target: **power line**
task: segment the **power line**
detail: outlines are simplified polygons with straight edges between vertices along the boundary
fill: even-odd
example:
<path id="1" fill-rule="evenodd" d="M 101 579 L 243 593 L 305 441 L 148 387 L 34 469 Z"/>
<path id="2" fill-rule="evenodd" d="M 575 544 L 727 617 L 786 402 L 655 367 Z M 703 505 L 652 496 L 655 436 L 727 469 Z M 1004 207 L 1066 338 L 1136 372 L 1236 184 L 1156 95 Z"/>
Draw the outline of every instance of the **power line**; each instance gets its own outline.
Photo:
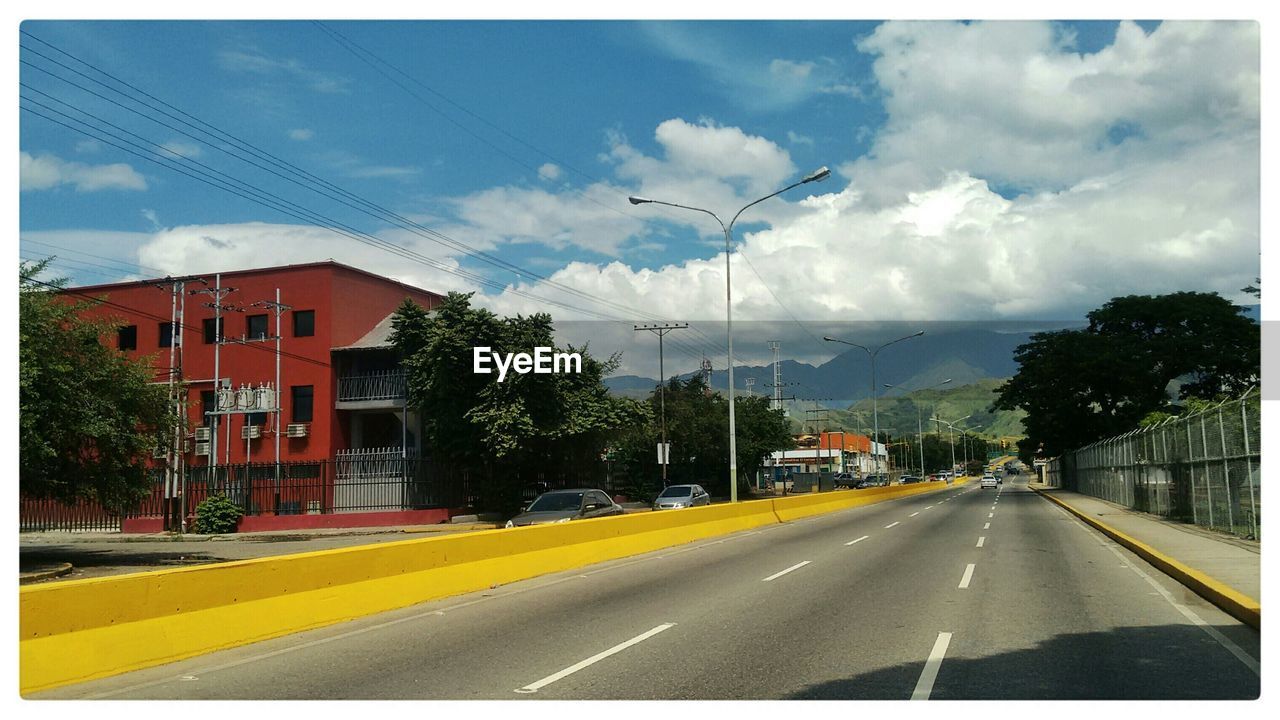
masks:
<path id="1" fill-rule="evenodd" d="M 183 111 L 178 109 L 171 105 L 167 104 L 163 100 L 155 99 L 155 97 L 147 94 L 139 88 L 134 87 L 105 71 L 95 67 L 91 64 L 74 56 L 67 53 L 63 50 L 58 49 L 58 47 L 52 46 L 49 42 L 45 42 L 25 31 L 22 31 L 24 35 L 31 37 L 42 44 L 50 47 L 59 53 L 65 55 L 92 69 L 117 82 L 138 92 L 144 96 L 153 98 L 162 105 L 167 106 L 190 118 L 194 119 L 199 123 L 204 124 L 204 126 L 212 128 L 222 136 L 231 140 L 234 141 L 233 145 L 237 145 L 242 147 L 246 147 L 247 151 L 251 152 L 260 158 L 269 158 L 272 163 L 281 167 L 289 168 L 295 174 L 299 174 L 306 177 L 309 184 L 297 181 L 297 179 L 286 177 L 270 168 L 267 168 L 255 161 L 244 158 L 236 152 L 225 149 L 225 148 L 208 141 L 203 138 L 194 136 L 180 128 L 170 126 L 170 124 L 161 122 L 150 115 L 144 114 L 137 110 L 124 105 L 117 101 L 112 100 L 93 91 L 66 78 L 59 76 L 55 73 L 51 73 L 50 70 L 38 67 L 38 65 L 33 64 L 28 61 L 24 60 L 21 62 L 31 67 L 40 70 L 51 77 L 53 77 L 80 89 L 81 90 L 108 102 L 121 108 L 135 114 L 141 115 L 141 117 L 149 119 L 156 123 L 174 130 L 175 132 L 179 132 L 195 141 L 203 143 L 212 147 L 233 157 L 260 169 L 264 170 L 276 176 L 298 185 L 311 191 L 319 193 L 330 199 L 339 201 L 351 208 L 362 211 L 362 213 L 368 214 L 372 217 L 396 224 L 403 229 L 406 229 L 411 232 L 419 231 L 423 231 L 430 234 L 430 236 L 439 236 L 437 237 L 427 237 L 431 240 L 444 243 L 448 246 L 461 251 L 475 258 L 487 261 L 491 264 L 494 264 L 502 268 L 521 276 L 528 275 L 531 277 L 537 278 L 546 283 L 551 287 L 555 287 L 559 290 L 569 292 L 582 297 L 585 299 L 605 305 L 610 306 L 617 307 L 630 313 L 636 313 L 636 310 L 624 305 L 618 304 L 615 302 L 601 299 L 588 293 L 583 292 L 569 286 L 563 286 L 563 284 L 552 281 L 548 278 L 544 278 L 543 275 L 538 274 L 525 269 L 494 257 L 485 252 L 472 249 L 459 241 L 454 241 L 453 238 L 449 238 L 440 233 L 413 223 L 409 220 L 405 219 L 378 205 L 372 203 L 350 193 L 339 188 L 331 183 L 329 183 L 306 172 L 297 168 L 283 160 L 276 159 L 274 155 L 270 155 L 269 152 L 261 151 L 256 149 L 253 146 L 238 140 L 239 139 L 224 132 L 220 131 L 204 121 L 194 117 Z M 405 249 L 401 246 L 397 246 L 392 243 L 387 242 L 366 233 L 361 233 L 378 246 L 385 250 L 391 251 L 398 255 L 405 256 L 409 259 L 416 259 L 420 261 L 424 261 L 435 268 L 450 273 L 459 275 L 464 278 L 469 279 L 473 282 L 479 283 L 486 287 L 491 287 L 499 291 L 508 291 L 514 293 L 519 296 L 526 297 L 529 299 L 542 302 L 549 302 L 549 304 L 561 306 L 565 309 L 578 311 L 585 314 L 599 316 L 606 319 L 611 318 L 611 316 L 584 309 L 582 307 L 578 307 L 547 299 L 545 297 L 535 296 L 530 293 L 519 290 L 514 286 L 508 288 L 495 283 L 487 278 L 480 277 L 480 275 L 464 272 L 460 269 L 449 268 L 449 266 L 441 264 L 437 260 L 426 258 L 415 252 Z M 158 110 L 167 117 L 177 120 L 177 122 L 185 124 L 203 135 L 213 137 L 220 142 L 228 142 L 212 133 L 208 132 L 203 129 L 197 128 L 191 124 L 163 110 L 158 109 L 154 106 L 141 101 L 118 90 L 103 83 L 98 79 L 88 76 L 75 68 L 71 68 L 57 60 L 52 59 L 48 56 L 30 48 L 32 47 L 22 46 L 30 53 L 35 54 L 50 61 L 55 64 L 76 74 L 91 81 L 96 83 L 101 86 L 106 88 L 117 95 L 121 95 L 148 108 Z M 272 205 L 267 202 L 263 202 L 260 200 L 256 200 L 251 197 L 244 197 L 241 193 L 230 190 L 218 183 L 210 183 L 204 178 L 194 178 L 210 184 L 214 184 L 214 187 L 218 187 L 222 190 L 230 192 L 234 195 L 238 195 L 246 199 L 264 204 L 270 208 L 275 210 L 282 211 L 292 217 L 300 219 L 309 224 L 315 224 L 329 229 L 340 234 L 346 234 L 347 237 L 351 237 L 351 232 L 344 232 L 334 231 L 333 225 L 337 225 L 348 231 L 353 231 L 353 228 L 349 227 L 349 225 L 343 225 L 321 215 L 320 218 L 325 220 L 329 220 L 329 224 L 318 222 L 313 218 L 301 218 L 295 213 L 291 213 L 291 211 L 281 210 Z M 196 164 L 209 169 L 220 176 L 232 179 L 232 181 L 237 183 L 248 192 L 255 193 L 261 196 L 261 192 L 256 187 L 233 178 L 224 173 L 221 173 L 197 161 L 190 159 L 176 151 L 171 150 L 154 142 L 146 141 L 152 145 L 159 147 L 170 155 L 178 156 L 178 158 L 188 161 L 188 163 Z M 350 202 L 345 201 L 339 197 L 335 197 L 328 192 L 317 190 L 313 186 L 317 183 L 324 184 L 324 186 L 332 187 L 335 191 L 339 192 L 365 204 L 374 208 L 385 215 L 389 215 L 390 220 L 382 215 L 372 213 L 368 210 L 363 208 L 358 208 Z M 127 131 L 101 119 L 90 113 L 81 109 L 79 109 L 65 101 L 57 99 L 48 94 L 30 86 L 24 85 L 26 87 L 30 90 L 38 94 L 46 96 L 62 105 L 68 106 L 89 117 L 97 119 L 101 122 L 113 127 L 134 137 L 141 137 L 131 132 Z M 306 209 L 291 202 L 280 199 L 280 197 L 268 192 L 266 194 L 276 200 L 292 206 L 292 208 L 301 210 L 308 214 L 315 214 L 311 211 Z M 70 119 L 68 116 L 37 101 L 32 101 L 41 106 L 46 109 Z M 685 351 L 687 355 L 694 356 L 698 355 L 698 352 L 689 350 L 691 349 L 683 346 L 680 350 Z M 162 165 L 167 168 L 176 170 L 174 171 L 186 174 L 181 170 L 176 169 L 171 165 L 167 165 L 163 163 L 156 163 Z M 131 152 L 131 154 L 138 155 L 135 153 L 108 141 L 109 145 L 112 145 L 120 149 Z M 55 120 L 39 113 L 34 113 L 52 121 L 50 122 L 59 122 Z M 153 164 L 157 162 L 154 158 L 147 158 L 147 155 L 142 158 L 152 161 Z M 81 129 L 72 127 L 71 129 L 78 132 L 83 132 Z M 161 159 L 168 160 L 170 159 L 163 156 L 160 156 Z M 352 237 L 352 240 L 360 240 L 360 238 Z M 404 227 L 404 223 L 410 225 L 410 227 Z M 658 318 L 654 315 L 648 315 L 652 318 Z M 102 132 L 100 128 L 95 128 L 97 131 Z M 617 318 L 618 322 L 622 322 L 622 320 Z M 103 140 L 100 136 L 98 140 Z M 417 256 L 417 258 L 412 258 L 412 256 Z M 27 100 L 32 102 L 31 98 Z M 704 340 L 708 339 L 703 336 Z M 90 135 L 90 133 L 86 133 L 86 135 Z M 123 138 L 119 138 L 119 140 L 123 140 Z M 645 315 L 644 313 L 640 313 L 641 315 Z M 421 232 L 416 234 L 422 234 Z"/>

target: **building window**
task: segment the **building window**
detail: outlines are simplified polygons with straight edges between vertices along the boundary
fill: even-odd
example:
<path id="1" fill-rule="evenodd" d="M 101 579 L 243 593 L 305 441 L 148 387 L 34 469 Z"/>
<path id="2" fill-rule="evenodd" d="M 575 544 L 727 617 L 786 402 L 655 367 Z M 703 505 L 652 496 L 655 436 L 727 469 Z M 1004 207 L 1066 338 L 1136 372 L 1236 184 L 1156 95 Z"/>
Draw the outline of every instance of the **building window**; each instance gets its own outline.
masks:
<path id="1" fill-rule="evenodd" d="M 205 318 L 202 323 L 203 331 L 204 344 L 213 344 L 222 339 L 224 324 L 222 318 Z"/>
<path id="2" fill-rule="evenodd" d="M 258 315 L 251 315 L 247 317 L 247 333 L 248 339 L 255 340 L 263 340 L 267 338 L 268 326 L 268 317 L 265 313 Z"/>
<path id="3" fill-rule="evenodd" d="M 202 424 L 208 423 L 207 414 L 216 410 L 216 406 L 215 391 L 211 390 L 200 391 L 200 397 L 202 417 Z"/>
<path id="4" fill-rule="evenodd" d="M 295 337 L 305 337 L 314 336 L 315 332 L 315 310 L 303 310 L 301 311 L 293 311 L 293 328 Z"/>
<path id="5" fill-rule="evenodd" d="M 158 324 L 159 332 L 159 347 L 164 348 L 171 347 L 172 343 L 172 332 L 173 328 L 172 323 L 166 321 Z"/>
<path id="6" fill-rule="evenodd" d="M 137 325 L 130 325 L 118 328 L 118 349 L 122 351 L 137 349 Z"/>
<path id="7" fill-rule="evenodd" d="M 247 413 L 245 416 L 245 424 L 248 426 L 260 426 L 265 425 L 267 412 L 259 412 L 257 413 Z"/>
<path id="8" fill-rule="evenodd" d="M 298 423 L 303 422 L 311 422 L 313 418 L 313 400 L 314 390 L 312 385 L 291 386 L 291 412 L 292 422 Z"/>

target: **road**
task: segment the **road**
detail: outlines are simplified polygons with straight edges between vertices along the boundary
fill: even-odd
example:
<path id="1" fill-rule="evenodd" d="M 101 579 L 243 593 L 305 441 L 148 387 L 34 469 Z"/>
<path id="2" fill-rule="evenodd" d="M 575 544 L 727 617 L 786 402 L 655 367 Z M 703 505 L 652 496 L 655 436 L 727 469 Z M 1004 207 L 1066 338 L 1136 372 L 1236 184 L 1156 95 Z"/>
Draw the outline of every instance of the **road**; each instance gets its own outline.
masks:
<path id="1" fill-rule="evenodd" d="M 1028 489 L 1017 477 L 995 491 L 968 485 L 757 530 L 540 578 L 45 693 L 35 697 L 335 699 L 660 699 L 1257 698 L 1259 636 Z"/>

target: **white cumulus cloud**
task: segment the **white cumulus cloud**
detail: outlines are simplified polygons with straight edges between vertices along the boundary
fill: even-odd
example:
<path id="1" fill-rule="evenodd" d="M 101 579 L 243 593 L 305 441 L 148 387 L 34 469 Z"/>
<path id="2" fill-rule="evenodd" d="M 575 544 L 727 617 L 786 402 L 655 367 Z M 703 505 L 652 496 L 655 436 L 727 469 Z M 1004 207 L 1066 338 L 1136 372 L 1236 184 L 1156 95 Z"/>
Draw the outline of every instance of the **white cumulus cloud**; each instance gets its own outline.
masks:
<path id="1" fill-rule="evenodd" d="M 52 154 L 33 155 L 21 151 L 20 156 L 20 191 L 46 190 L 63 185 L 71 185 L 79 192 L 90 192 L 113 189 L 126 190 L 147 190 L 146 179 L 128 164 L 122 163 L 95 165 L 63 160 Z"/>

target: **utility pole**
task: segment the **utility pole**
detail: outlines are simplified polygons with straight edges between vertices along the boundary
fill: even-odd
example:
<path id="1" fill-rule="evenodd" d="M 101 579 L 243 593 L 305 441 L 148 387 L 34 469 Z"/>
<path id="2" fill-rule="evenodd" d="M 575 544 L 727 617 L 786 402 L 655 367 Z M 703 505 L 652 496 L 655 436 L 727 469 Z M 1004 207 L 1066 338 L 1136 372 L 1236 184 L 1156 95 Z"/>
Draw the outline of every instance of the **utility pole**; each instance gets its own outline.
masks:
<path id="1" fill-rule="evenodd" d="M 769 341 L 769 346 L 773 354 L 773 379 L 774 397 L 772 409 L 782 409 L 782 391 L 780 359 L 780 341 Z"/>
<path id="2" fill-rule="evenodd" d="M 667 485 L 669 455 L 665 419 L 665 389 L 666 381 L 664 361 L 663 339 L 666 334 L 674 330 L 689 328 L 688 323 L 659 323 L 655 324 L 633 325 L 633 332 L 648 331 L 658 336 L 659 344 L 660 377 L 659 381 L 661 437 L 658 455 L 662 471 L 662 480 L 664 489 Z"/>
<path id="3" fill-rule="evenodd" d="M 747 394 L 750 398 L 754 396 L 753 389 L 756 382 L 756 377 L 745 377 L 745 383 Z"/>
<path id="4" fill-rule="evenodd" d="M 214 337 L 215 362 L 214 367 L 214 385 L 215 411 L 217 411 L 218 400 L 221 393 L 220 352 L 223 336 L 222 310 L 236 309 L 221 302 L 226 295 L 237 290 L 232 287 L 221 287 L 220 273 L 215 276 L 215 287 L 198 290 L 192 290 L 191 294 L 207 294 L 213 297 L 213 302 L 202 303 L 204 306 L 213 308 L 215 312 Z M 209 466 L 211 473 L 216 473 L 217 460 L 219 415 L 214 414 L 211 419 Z M 231 424 L 229 415 L 227 425 L 229 430 Z M 228 452 L 229 454 L 230 437 L 228 432 Z M 208 479 L 216 482 L 215 476 Z"/>
<path id="5" fill-rule="evenodd" d="M 275 512 L 279 514 L 281 485 L 280 440 L 282 424 L 281 409 L 281 341 L 283 333 L 281 322 L 281 315 L 292 307 L 282 303 L 280 289 L 276 287 L 274 301 L 258 301 L 254 306 L 266 308 L 273 312 L 275 323 L 275 381 L 273 397 L 274 408 L 267 411 L 274 413 L 273 435 L 274 441 Z M 407 422 L 407 408 L 403 415 L 402 427 Z M 402 438 L 402 466 L 403 468 L 404 443 Z M 406 431 L 402 428 L 402 435 Z"/>

